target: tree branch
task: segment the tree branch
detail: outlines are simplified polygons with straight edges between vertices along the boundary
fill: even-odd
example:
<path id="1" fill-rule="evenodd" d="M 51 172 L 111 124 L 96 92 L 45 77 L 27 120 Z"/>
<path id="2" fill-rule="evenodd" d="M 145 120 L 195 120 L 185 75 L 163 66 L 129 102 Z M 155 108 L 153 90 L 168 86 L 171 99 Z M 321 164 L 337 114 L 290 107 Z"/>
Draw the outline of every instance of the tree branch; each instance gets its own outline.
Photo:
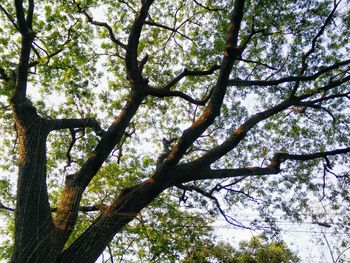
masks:
<path id="1" fill-rule="evenodd" d="M 112 28 L 107 23 L 94 20 L 92 16 L 91 16 L 81 7 L 79 3 L 78 3 L 74 0 L 74 2 L 76 5 L 78 9 L 78 11 L 86 17 L 89 23 L 90 23 L 97 26 L 103 27 L 107 30 L 109 35 L 112 42 L 118 46 L 119 46 L 124 49 L 126 49 L 126 45 L 120 41 L 116 38 Z"/>
<path id="2" fill-rule="evenodd" d="M 163 25 L 153 21 L 145 21 L 145 24 L 148 25 L 158 27 L 163 29 L 168 30 L 174 33 L 178 34 L 184 38 L 190 40 L 192 42 L 194 41 L 191 38 L 180 32 L 175 28 L 172 28 L 165 25 Z"/>
<path id="3" fill-rule="evenodd" d="M 66 183 L 61 195 L 59 204 L 57 210 L 55 221 L 56 228 L 60 230 L 60 238 L 66 241 L 74 227 L 76 221 L 78 209 L 82 195 L 88 185 L 114 148 L 120 141 L 124 134 L 126 129 L 141 103 L 144 97 L 140 97 L 136 94 L 132 94 L 120 114 L 105 133 L 89 157 L 81 168 L 76 174 L 68 176 L 66 179 Z M 70 121 L 65 122 L 66 127 L 71 126 Z M 60 246 L 66 243 L 61 240 Z M 84 125 L 81 121 L 77 121 L 82 125 Z"/>
<path id="4" fill-rule="evenodd" d="M 331 20 L 334 15 L 337 8 L 341 1 L 338 1 L 338 4 L 335 0 L 334 2 L 334 6 L 331 12 L 327 17 L 325 21 L 318 32 L 312 40 L 310 49 L 306 52 L 302 59 L 302 68 L 300 74 L 301 75 L 303 74 L 307 67 L 307 65 L 306 61 L 311 54 L 315 51 L 317 40 L 322 36 L 324 32 L 326 27 L 330 24 Z"/>
<path id="5" fill-rule="evenodd" d="M 8 75 L 6 73 L 4 69 L 0 67 L 0 79 L 5 80 L 3 81 L 8 82 L 10 79 Z"/>
<path id="6" fill-rule="evenodd" d="M 147 94 L 150 95 L 160 98 L 167 97 L 179 97 L 193 104 L 198 105 L 204 106 L 208 100 L 210 98 L 208 97 L 203 100 L 198 100 L 194 99 L 188 95 L 180 91 L 173 91 L 162 89 L 160 89 L 149 87 L 147 89 Z"/>
<path id="7" fill-rule="evenodd" d="M 179 166 L 177 175 L 172 178 L 172 185 L 176 185 L 185 183 L 197 180 L 208 180 L 251 176 L 273 175 L 281 172 L 280 165 L 287 160 L 305 161 L 332 156 L 340 154 L 345 154 L 350 152 L 350 147 L 346 148 L 338 149 L 330 151 L 320 152 L 309 154 L 302 154 L 298 155 L 285 153 L 276 153 L 271 160 L 270 164 L 266 167 L 250 167 L 227 169 L 211 169 L 208 165 L 199 167 L 197 163 L 193 162 L 185 164 Z"/>
<path id="8" fill-rule="evenodd" d="M 108 206 L 104 204 L 98 204 L 100 205 L 83 206 L 79 206 L 78 211 L 83 212 L 94 212 L 99 211 L 103 212 Z M 15 208 L 13 208 L 3 205 L 1 201 L 0 204 L 0 209 L 4 209 L 10 211 L 10 212 L 14 212 L 15 210 Z M 55 212 L 57 211 L 57 207 L 53 207 L 55 208 L 51 208 L 51 212 Z"/>
<path id="9" fill-rule="evenodd" d="M 138 65 L 137 57 L 138 53 L 137 51 L 140 39 L 142 28 L 148 15 L 148 11 L 154 0 L 146 0 L 142 1 L 142 5 L 141 9 L 137 15 L 131 29 L 126 50 L 126 57 L 125 57 L 127 73 L 129 80 L 135 83 L 143 83 L 144 81 L 142 77 L 142 73 Z"/>
<path id="10" fill-rule="evenodd" d="M 95 212 L 100 211 L 101 213 L 105 211 L 108 207 L 108 205 L 104 204 L 99 204 L 97 205 L 83 206 L 79 206 L 78 211 L 86 213 L 87 212 Z M 53 207 L 55 208 L 51 208 L 51 212 L 57 212 L 57 207 Z"/>
<path id="11" fill-rule="evenodd" d="M 26 34 L 28 29 L 27 24 L 25 17 L 24 10 L 22 2 L 24 1 L 20 0 L 15 0 L 15 6 L 16 12 L 17 24 L 19 29 L 22 34 Z"/>
<path id="12" fill-rule="evenodd" d="M 315 50 L 316 48 L 316 44 L 319 39 L 323 34 L 325 30 L 325 29 L 331 21 L 332 18 L 340 2 L 340 0 L 337 4 L 335 0 L 334 2 L 334 6 L 331 12 L 328 16 L 318 32 L 312 40 L 310 49 L 302 56 L 302 60 L 301 62 L 302 66 L 300 72 L 299 71 L 299 76 L 305 75 L 304 74 L 305 72 L 308 67 L 308 63 L 306 61 Z M 292 94 L 295 94 L 300 84 L 300 82 L 299 80 L 294 83 L 293 91 L 292 89 Z"/>
<path id="13" fill-rule="evenodd" d="M 34 0 L 28 0 L 28 8 L 27 12 L 26 23 L 30 30 L 31 29 L 32 29 L 33 18 L 34 12 Z"/>
<path id="14" fill-rule="evenodd" d="M 26 22 L 23 5 L 21 0 L 15 0 L 15 4 L 16 12 L 17 22 L 20 32 L 22 36 L 21 43 L 21 51 L 17 70 L 16 89 L 13 99 L 19 99 L 22 103 L 26 96 L 27 81 L 28 75 L 28 67 L 30 56 L 31 49 L 33 41 L 35 37 L 35 33 L 31 30 L 31 21 Z M 29 1 L 29 10 L 28 8 L 29 16 L 29 20 L 32 15 L 30 12 L 33 12 L 34 6 L 33 1 Z"/>
<path id="15" fill-rule="evenodd" d="M 226 214 L 224 210 L 222 209 L 219 200 L 212 194 L 214 193 L 207 192 L 200 188 L 194 185 L 186 186 L 188 185 L 177 185 L 175 186 L 183 190 L 190 191 L 194 191 L 214 201 L 214 202 L 220 213 L 228 223 L 232 225 L 241 228 L 250 229 L 252 229 L 243 225 L 239 222 Z"/>
<path id="16" fill-rule="evenodd" d="M 169 90 L 174 86 L 181 80 L 185 77 L 190 76 L 207 76 L 212 74 L 216 71 L 220 69 L 220 66 L 216 65 L 214 65 L 208 70 L 200 71 L 202 70 L 189 70 L 185 68 L 182 72 L 162 88 L 162 89 L 167 90 Z"/>
<path id="17" fill-rule="evenodd" d="M 196 0 L 193 0 L 195 3 L 196 4 L 201 7 L 209 11 L 225 11 L 225 9 L 221 8 L 211 8 L 204 5 L 200 3 Z"/>
<path id="18" fill-rule="evenodd" d="M 158 183 L 151 180 L 147 181 L 124 190 L 118 198 L 104 211 L 74 243 L 62 252 L 58 262 L 73 262 L 79 254 L 79 260 L 82 262 L 95 262 L 99 256 L 112 239 L 117 232 L 121 231 L 122 228 L 137 216 L 141 209 L 145 207 L 164 190 L 164 184 Z M 84 251 L 84 253 L 80 253 L 80 251 Z"/>
<path id="19" fill-rule="evenodd" d="M 223 143 L 215 147 L 199 158 L 195 161 L 204 165 L 208 165 L 214 162 L 219 159 L 230 151 L 238 145 L 245 137 L 249 130 L 251 130 L 258 123 L 286 109 L 290 106 L 298 102 L 300 100 L 297 98 L 290 98 L 266 110 L 253 115 L 251 117 L 235 130 L 235 132 L 228 137 Z"/>
<path id="20" fill-rule="evenodd" d="M 226 45 L 218 79 L 208 104 L 201 116 L 187 129 L 183 133 L 177 144 L 164 162 L 164 167 L 176 165 L 180 160 L 187 150 L 200 135 L 213 123 L 215 119 L 220 113 L 221 108 L 226 91 L 229 76 L 231 72 L 234 62 L 237 58 L 239 51 L 237 48 L 238 38 L 241 23 L 243 16 L 244 0 L 235 0 L 234 9 L 232 13 L 227 35 Z"/>
<path id="21" fill-rule="evenodd" d="M 0 4 L 0 10 L 2 10 L 5 15 L 10 21 L 17 30 L 19 30 L 18 24 L 17 26 L 15 19 L 14 21 L 14 19 L 6 9 Z"/>
<path id="22" fill-rule="evenodd" d="M 229 80 L 229 86 L 268 86 L 277 85 L 289 82 L 304 81 L 311 81 L 315 80 L 322 75 L 331 71 L 339 68 L 342 66 L 350 64 L 350 58 L 349 60 L 345 60 L 327 67 L 321 67 L 319 71 L 311 75 L 307 76 L 290 76 L 279 79 L 273 80 L 243 80 L 238 78 Z"/>
<path id="23" fill-rule="evenodd" d="M 296 154 L 280 153 L 276 153 L 272 159 L 272 163 L 276 163 L 276 167 L 278 167 L 280 163 L 281 163 L 287 160 L 293 160 L 306 161 L 315 159 L 320 158 L 324 158 L 328 156 L 332 156 L 340 154 L 345 154 L 350 152 L 350 146 L 346 148 L 338 149 L 329 151 L 313 153 L 311 154 Z"/>
<path id="24" fill-rule="evenodd" d="M 72 29 L 76 24 L 77 22 L 75 23 L 69 27 L 68 32 L 67 38 L 65 42 L 59 46 L 61 46 L 61 48 L 60 48 L 54 52 L 50 54 L 43 48 L 39 46 L 39 45 L 34 42 L 33 44 L 35 45 L 46 54 L 46 57 L 43 58 L 47 60 L 46 64 L 48 64 L 50 59 L 55 56 L 62 52 L 63 52 L 65 46 L 71 42 L 71 33 Z M 34 67 L 40 63 L 39 61 L 34 61 L 30 63 L 29 64 L 29 68 L 32 67 Z M 38 57 L 40 58 L 39 54 Z"/>
<path id="25" fill-rule="evenodd" d="M 97 135 L 102 136 L 106 133 L 101 127 L 97 120 L 93 118 L 85 118 L 83 119 L 59 119 L 51 120 L 49 121 L 50 127 L 50 131 L 66 129 L 83 128 L 93 128 Z"/>
<path id="26" fill-rule="evenodd" d="M 0 201 L 0 209 L 2 209 L 12 212 L 16 211 L 14 210 L 16 209 L 6 206 Z"/>

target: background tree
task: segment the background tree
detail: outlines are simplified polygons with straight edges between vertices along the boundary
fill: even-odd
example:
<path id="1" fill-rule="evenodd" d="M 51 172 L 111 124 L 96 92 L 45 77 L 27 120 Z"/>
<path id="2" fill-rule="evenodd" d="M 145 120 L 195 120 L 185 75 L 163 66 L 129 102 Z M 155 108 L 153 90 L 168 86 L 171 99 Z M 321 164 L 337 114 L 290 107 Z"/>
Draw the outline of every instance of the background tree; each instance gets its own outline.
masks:
<path id="1" fill-rule="evenodd" d="M 241 263 L 293 263 L 300 262 L 296 254 L 290 250 L 284 242 L 278 241 L 273 241 L 269 242 L 267 238 L 262 236 L 251 237 L 250 241 L 240 241 L 238 249 L 234 249 L 229 243 L 221 242 L 214 244 L 209 243 L 207 244 L 203 243 L 193 248 L 183 262 L 218 262 Z"/>
<path id="2" fill-rule="evenodd" d="M 284 263 L 299 262 L 298 257 L 287 247 L 285 243 L 281 242 L 276 242 L 276 241 L 268 243 L 260 237 L 254 237 L 248 242 L 244 241 L 240 243 L 240 249 L 235 255 L 235 262 L 242 263 L 248 262 L 255 263 L 269 263 L 267 262 L 275 263 L 286 262 Z"/>
<path id="3" fill-rule="evenodd" d="M 298 221 L 309 219 L 321 221 L 327 216 L 317 212 L 320 204 L 342 215 L 334 218 L 346 231 L 348 220 L 349 102 L 349 34 L 350 18 L 346 1 L 247 1 L 182 0 L 176 1 L 118 1 L 88 0 L 56 1 L 32 0 L 4 1 L 0 5 L 0 49 L 1 111 L 3 188 L 10 188 L 7 179 L 17 173 L 12 262 L 94 262 L 118 233 L 122 232 L 140 212 L 163 193 L 181 198 L 187 208 L 199 207 L 213 213 L 221 213 L 229 223 L 237 226 L 259 229 L 275 227 L 276 214 L 283 212 L 285 217 Z M 245 206 L 256 212 L 257 218 L 249 224 L 238 221 Z M 12 192 L 1 193 L 3 208 L 11 210 Z M 93 222 L 86 220 L 84 212 L 92 212 Z"/>

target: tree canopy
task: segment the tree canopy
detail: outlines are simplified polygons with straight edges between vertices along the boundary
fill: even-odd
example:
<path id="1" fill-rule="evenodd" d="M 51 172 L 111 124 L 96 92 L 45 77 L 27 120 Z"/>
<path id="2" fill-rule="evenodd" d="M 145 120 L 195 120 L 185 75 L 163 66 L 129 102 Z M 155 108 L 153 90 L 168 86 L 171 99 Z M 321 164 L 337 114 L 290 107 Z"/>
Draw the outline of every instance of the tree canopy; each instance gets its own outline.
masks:
<path id="1" fill-rule="evenodd" d="M 194 216 L 214 218 L 218 213 L 234 226 L 252 229 L 277 230 L 279 217 L 293 221 L 310 220 L 316 224 L 331 225 L 338 231 L 347 232 L 349 223 L 349 144 L 350 14 L 347 0 L 290 0 L 276 1 L 224 0 L 129 1 L 83 0 L 56 1 L 36 0 L 3 0 L 0 4 L 1 164 L 0 199 L 1 213 L 10 220 L 5 232 L 13 230 L 13 238 L 5 247 L 13 262 L 94 262 L 110 244 L 121 242 L 121 236 L 129 234 L 136 221 L 143 223 L 151 235 L 162 235 L 156 229 L 174 228 L 173 219 L 184 212 L 189 223 Z M 257 217 L 248 223 L 243 217 L 247 209 Z M 163 246 L 173 246 L 164 233 Z M 150 254 L 162 253 L 154 243 Z M 133 236 L 143 235 L 135 230 Z"/>

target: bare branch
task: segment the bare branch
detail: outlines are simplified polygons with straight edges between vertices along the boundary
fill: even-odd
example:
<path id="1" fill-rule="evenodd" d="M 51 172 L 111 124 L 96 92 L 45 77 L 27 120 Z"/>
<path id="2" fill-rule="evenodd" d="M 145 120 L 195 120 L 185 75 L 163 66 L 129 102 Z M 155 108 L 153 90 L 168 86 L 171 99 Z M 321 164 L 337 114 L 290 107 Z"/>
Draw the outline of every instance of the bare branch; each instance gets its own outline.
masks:
<path id="1" fill-rule="evenodd" d="M 162 88 L 162 89 L 167 90 L 169 90 L 181 80 L 185 77 L 190 76 L 207 76 L 212 74 L 216 71 L 220 69 L 220 66 L 216 65 L 214 65 L 208 70 L 200 71 L 202 70 L 189 70 L 185 68 L 182 72 Z"/>
<path id="2" fill-rule="evenodd" d="M 16 211 L 14 210 L 16 209 L 6 206 L 0 201 L 0 209 L 2 209 L 12 212 Z"/>
<path id="3" fill-rule="evenodd" d="M 105 22 L 101 22 L 94 20 L 92 16 L 91 16 L 81 7 L 79 3 L 78 3 L 74 0 L 74 4 L 75 3 L 77 7 L 79 12 L 85 16 L 88 20 L 88 22 L 94 25 L 98 26 L 103 27 L 107 30 L 109 35 L 112 42 L 118 46 L 122 47 L 120 48 L 126 49 L 126 45 L 116 38 L 114 33 L 113 30 L 110 25 L 109 25 Z"/>
<path id="4" fill-rule="evenodd" d="M 198 100 L 194 99 L 188 95 L 180 91 L 172 91 L 164 89 L 160 89 L 149 87 L 147 89 L 147 93 L 150 95 L 160 98 L 167 97 L 179 97 L 193 104 L 198 105 L 204 106 L 208 100 L 208 98 L 205 100 Z"/>
<path id="5" fill-rule="evenodd" d="M 190 40 L 192 42 L 194 41 L 189 37 L 179 31 L 178 29 L 169 27 L 165 25 L 163 25 L 153 21 L 145 21 L 146 26 L 147 25 L 154 26 L 167 30 L 168 30 L 174 33 L 178 34 L 184 38 Z"/>
<path id="6" fill-rule="evenodd" d="M 204 191 L 204 190 L 194 185 L 186 186 L 188 185 L 182 185 L 180 184 L 175 186 L 183 190 L 190 191 L 194 191 L 214 201 L 215 204 L 220 213 L 228 223 L 234 226 L 241 228 L 248 229 L 252 229 L 250 228 L 245 226 L 236 220 L 226 214 L 224 210 L 222 209 L 219 201 L 212 193 Z"/>
<path id="7" fill-rule="evenodd" d="M 17 24 L 16 23 L 16 22 L 9 12 L 0 4 L 0 10 L 2 10 L 5 15 L 10 21 L 14 27 L 18 30 L 19 30 L 19 28 Z"/>
<path id="8" fill-rule="evenodd" d="M 225 11 L 225 9 L 221 8 L 211 8 L 200 3 L 196 0 L 193 0 L 197 5 L 209 11 Z"/>
<path id="9" fill-rule="evenodd" d="M 229 80 L 229 86 L 268 86 L 277 85 L 289 82 L 304 81 L 311 81 L 315 80 L 322 75 L 331 71 L 339 68 L 342 66 L 350 64 L 350 59 L 339 62 L 327 67 L 321 67 L 319 71 L 311 75 L 307 76 L 293 76 L 285 77 L 280 79 L 272 80 L 243 80 L 238 78 Z"/>
<path id="10" fill-rule="evenodd" d="M 67 38 L 65 42 L 59 46 L 61 46 L 61 48 L 50 54 L 43 48 L 38 45 L 37 43 L 33 42 L 33 44 L 39 48 L 41 50 L 47 55 L 44 59 L 48 60 L 47 61 L 46 64 L 48 64 L 51 58 L 59 54 L 64 51 L 64 47 L 71 42 L 71 33 L 73 28 L 77 23 L 77 22 L 75 23 L 69 27 L 68 32 Z M 41 62 L 37 61 L 32 61 L 34 62 L 29 63 L 29 67 L 33 67 L 39 64 Z M 36 55 L 39 57 L 40 59 L 40 55 Z M 34 47 L 33 50 L 35 50 Z"/>
<path id="11" fill-rule="evenodd" d="M 323 34 L 326 28 L 330 22 L 335 13 L 336 10 L 340 2 L 340 0 L 337 4 L 335 0 L 334 5 L 334 6 L 331 12 L 328 16 L 318 32 L 312 40 L 310 49 L 303 55 L 301 63 L 302 63 L 302 66 L 298 76 L 300 76 L 304 75 L 304 73 L 308 67 L 307 60 L 311 54 L 315 51 L 316 47 L 316 44 L 319 39 Z M 292 92 L 292 94 L 295 94 L 300 84 L 300 82 L 301 81 L 297 80 L 294 85 Z"/>

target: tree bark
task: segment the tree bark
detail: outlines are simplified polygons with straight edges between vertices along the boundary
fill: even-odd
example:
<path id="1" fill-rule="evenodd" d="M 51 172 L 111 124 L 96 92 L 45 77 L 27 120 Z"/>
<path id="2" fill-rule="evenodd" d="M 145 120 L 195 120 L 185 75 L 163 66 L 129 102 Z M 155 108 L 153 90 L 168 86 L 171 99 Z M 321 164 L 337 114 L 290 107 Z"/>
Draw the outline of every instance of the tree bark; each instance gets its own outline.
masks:
<path id="1" fill-rule="evenodd" d="M 46 181 L 46 140 L 48 133 L 47 121 L 34 114 L 27 115 L 32 110 L 31 106 L 25 103 L 16 107 L 16 121 L 15 125 L 19 142 L 18 175 L 17 200 L 15 214 L 15 245 L 11 263 L 30 262 L 48 262 L 48 257 L 51 253 L 52 234 L 54 230 L 54 226 L 52 221 L 48 197 Z M 27 116 L 26 121 L 21 120 L 24 116 L 24 112 Z"/>

